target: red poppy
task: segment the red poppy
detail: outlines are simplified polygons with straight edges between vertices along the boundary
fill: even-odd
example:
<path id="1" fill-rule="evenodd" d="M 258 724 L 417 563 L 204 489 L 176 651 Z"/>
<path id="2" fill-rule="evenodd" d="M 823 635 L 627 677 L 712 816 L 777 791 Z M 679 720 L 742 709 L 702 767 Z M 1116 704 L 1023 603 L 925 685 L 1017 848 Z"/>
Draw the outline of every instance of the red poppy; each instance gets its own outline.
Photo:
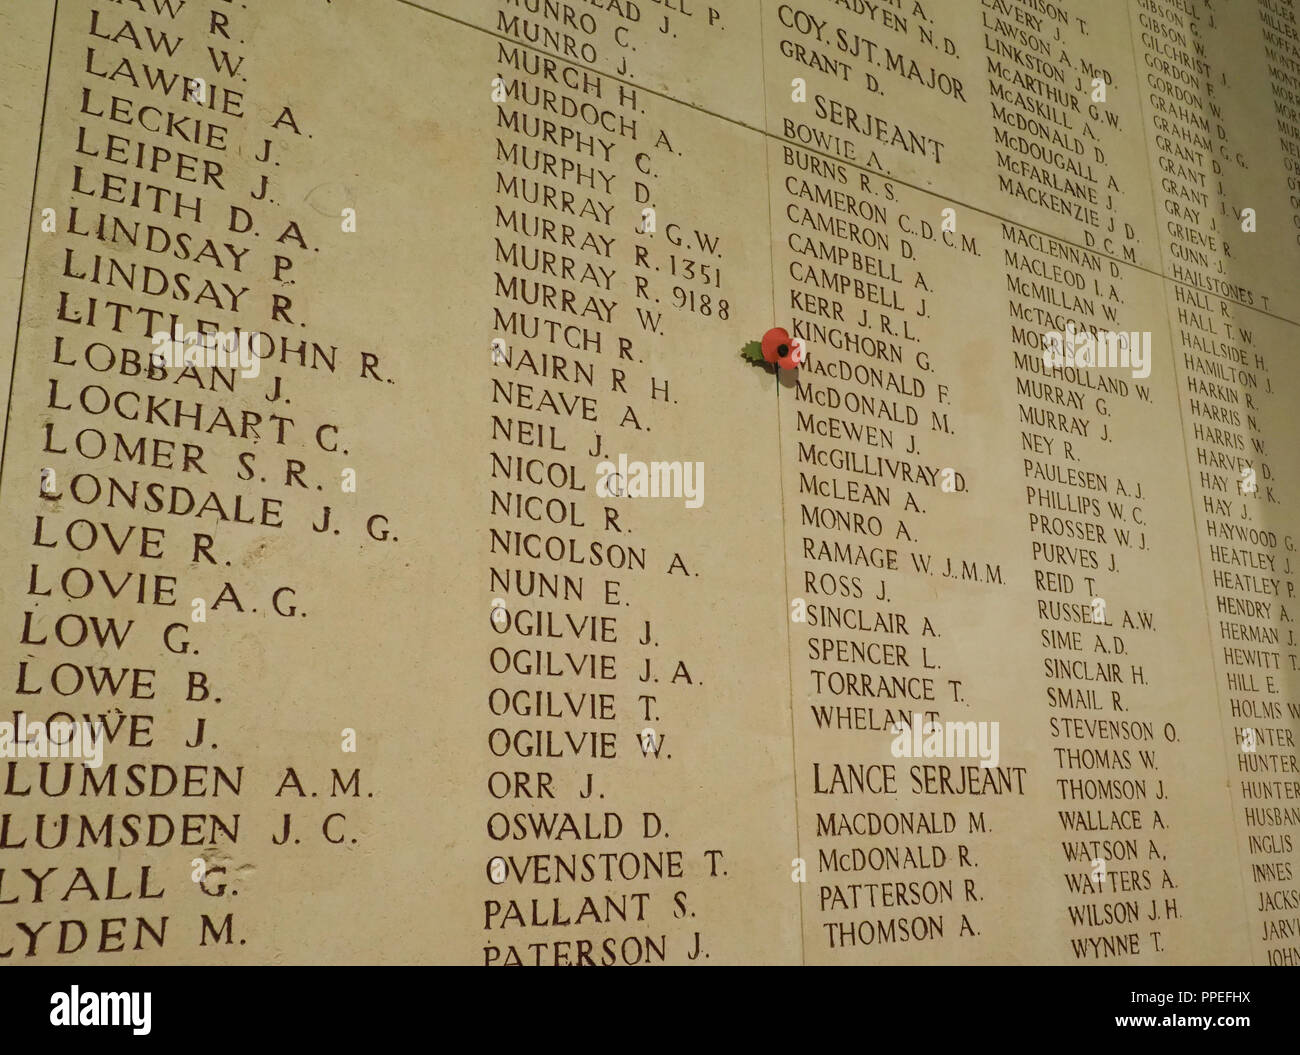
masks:
<path id="1" fill-rule="evenodd" d="M 762 354 L 765 361 L 770 364 L 777 364 L 789 369 L 795 364 L 790 363 L 791 341 L 789 334 L 784 328 L 773 328 L 766 332 L 763 337 L 761 343 Z"/>

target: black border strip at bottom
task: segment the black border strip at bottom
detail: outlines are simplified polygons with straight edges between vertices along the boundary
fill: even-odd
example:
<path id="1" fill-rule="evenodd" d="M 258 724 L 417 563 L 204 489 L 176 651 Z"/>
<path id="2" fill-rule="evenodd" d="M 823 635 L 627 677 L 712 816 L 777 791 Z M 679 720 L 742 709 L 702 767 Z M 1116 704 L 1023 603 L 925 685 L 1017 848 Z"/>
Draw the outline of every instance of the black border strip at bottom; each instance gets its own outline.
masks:
<path id="1" fill-rule="evenodd" d="M 332 1051 L 349 1041 L 400 1043 L 413 1035 L 458 1047 L 465 1027 L 480 1027 L 470 1035 L 498 1050 L 518 1036 L 533 1049 L 664 1043 L 698 1049 L 715 1036 L 738 1048 L 757 1032 L 766 1047 L 783 1044 L 782 1037 L 855 1039 L 872 1047 L 895 1037 L 926 1045 L 950 1040 L 977 1044 L 1075 1039 L 1082 1045 L 1135 1050 L 1201 1039 L 1222 1048 L 1239 1043 L 1278 1040 L 1295 1049 L 1300 1003 L 1293 974 L 1261 968 L 1043 968 L 1039 967 L 869 968 L 842 970 L 725 970 L 687 979 L 684 969 L 639 972 L 635 979 L 593 972 L 579 980 L 571 973 L 488 975 L 467 969 L 326 967 L 59 968 L 12 969 L 3 974 L 5 1043 L 29 1039 L 138 1044 L 200 1041 L 201 1048 L 260 1038 L 325 1042 Z M 148 1034 L 137 1025 L 82 1025 L 83 1015 L 142 1015 L 148 993 Z"/>

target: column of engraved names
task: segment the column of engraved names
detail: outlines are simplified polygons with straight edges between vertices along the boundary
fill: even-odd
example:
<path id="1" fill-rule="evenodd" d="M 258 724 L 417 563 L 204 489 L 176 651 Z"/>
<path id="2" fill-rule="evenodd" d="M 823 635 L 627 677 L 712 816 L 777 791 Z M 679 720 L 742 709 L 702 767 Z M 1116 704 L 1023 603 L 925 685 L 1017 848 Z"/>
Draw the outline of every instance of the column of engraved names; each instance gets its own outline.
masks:
<path id="1" fill-rule="evenodd" d="M 1278 142 L 1291 216 L 1289 232 L 1293 245 L 1300 246 L 1300 30 L 1293 0 L 1256 0 Z M 1254 853 L 1264 851 L 1268 857 L 1251 863 L 1252 879 L 1266 881 L 1268 889 L 1257 893 L 1259 908 L 1300 910 L 1300 883 L 1297 878 L 1297 830 L 1300 826 L 1300 806 L 1255 812 L 1247 847 Z M 1289 941 L 1267 951 L 1270 964 L 1300 965 L 1300 921 L 1293 915 L 1289 924 L 1278 921 L 1264 925 L 1268 937 L 1280 938 L 1289 930 Z M 1268 739 L 1294 748 L 1295 731 L 1300 718 L 1300 705 L 1293 697 L 1284 701 L 1286 710 L 1276 705 L 1267 708 L 1269 718 L 1290 717 L 1290 730 L 1274 730 Z M 1279 769 L 1284 765 L 1296 770 L 1295 750 L 1277 758 Z M 1284 644 L 1289 648 L 1296 647 L 1294 627 L 1286 627 Z M 1289 672 L 1297 671 L 1297 655 L 1289 651 L 1284 655 Z M 1277 860 L 1276 853 L 1290 849 L 1292 860 Z M 1284 824 L 1293 830 L 1281 832 L 1260 830 Z M 1283 570 L 1290 574 L 1290 555 L 1284 558 Z"/>
<path id="2" fill-rule="evenodd" d="M 700 476 L 659 424 L 679 399 L 663 353 L 693 318 L 704 324 L 727 319 L 729 303 L 720 287 L 719 238 L 677 214 L 658 223 L 660 176 L 676 160 L 670 104 L 604 72 L 600 44 L 610 26 L 586 12 L 566 29 L 580 43 L 582 66 L 517 42 L 497 44 L 501 93 L 494 109 L 496 157 L 494 343 L 491 388 L 490 594 L 494 607 L 487 744 L 491 756 L 488 881 L 496 886 L 483 900 L 486 964 L 592 964 L 686 962 L 708 957 L 690 886 L 725 873 L 723 850 L 690 845 L 678 817 L 657 805 L 682 758 L 673 717 L 698 700 L 704 680 L 673 615 L 697 575 L 686 547 L 661 542 L 688 535 Z M 504 13 L 505 34 L 546 40 Z M 675 459 L 666 476 L 657 475 L 660 455 Z M 670 598 L 662 609 L 651 606 L 650 593 Z"/>
<path id="3" fill-rule="evenodd" d="M 161 501 L 139 503 L 142 484 L 166 496 L 170 480 L 202 481 L 212 457 L 195 433 L 215 420 L 198 369 L 183 380 L 150 360 L 154 332 L 216 327 L 243 306 L 246 247 L 201 239 L 190 249 L 194 229 L 215 212 L 227 179 L 222 158 L 244 115 L 242 92 L 214 82 L 207 113 L 194 106 L 185 78 L 163 70 L 157 81 L 140 82 L 151 51 L 170 58 L 182 50 L 190 26 L 171 12 L 153 22 L 68 6 L 55 32 L 66 33 L 56 59 L 77 62 L 75 128 L 45 139 L 46 156 L 72 153 L 71 181 L 56 188 L 56 239 L 37 242 L 37 253 L 58 254 L 57 305 L 41 362 L 48 375 L 44 425 L 25 419 L 11 424 L 9 499 L 15 509 L 31 509 L 23 499 L 40 495 L 27 532 L 31 549 L 14 697 L 14 722 L 95 721 L 104 759 L 98 767 L 68 761 L 8 762 L 0 847 L 15 864 L 6 873 L 33 877 L 22 902 L 66 902 L 57 919 L 45 908 L 31 910 L 43 918 L 14 921 L 24 940 L 3 953 L 30 957 L 159 949 L 180 943 L 169 909 L 185 873 L 175 847 L 233 847 L 239 839 L 239 807 L 173 811 L 171 795 L 238 799 L 243 772 L 181 759 L 178 716 L 157 714 L 163 700 L 203 699 L 206 677 L 154 666 L 162 648 L 192 653 L 187 622 L 169 622 L 185 607 L 177 566 L 191 558 L 183 521 L 144 516 L 168 511 Z M 12 451 L 30 441 L 21 426 L 43 432 L 38 450 L 48 482 L 30 489 Z M 101 897 L 136 901 L 129 917 L 93 911 Z M 195 260 L 194 279 L 152 264 L 158 257 Z M 158 760 L 162 725 L 170 717 L 169 760 Z M 103 808 L 118 798 L 143 798 L 146 807 Z M 278 502 L 262 503 L 256 517 L 279 520 Z M 139 863 L 114 866 L 122 849 L 132 849 Z M 176 299 L 196 305 L 183 316 L 167 310 Z M 62 865 L 40 867 L 56 852 L 70 850 Z M 184 484 L 170 495 L 190 504 L 193 493 Z M 189 311 L 212 312 L 216 321 L 203 321 Z M 77 415 L 98 419 L 78 428 Z M 62 884 L 57 899 L 45 882 Z M 226 501 L 210 491 L 207 503 Z"/>
<path id="4" fill-rule="evenodd" d="M 1141 196 L 1135 199 L 1123 161 L 1132 97 L 1127 61 L 1117 65 L 1117 43 L 1127 47 L 1127 26 L 1095 24 L 1092 11 L 1010 2 L 998 14 L 982 13 L 999 187 L 1009 213 L 1027 216 L 1028 227 L 1006 220 L 1001 225 L 1021 459 L 1045 703 L 1057 775 L 1051 784 L 1061 838 L 1071 953 L 1074 960 L 1161 952 L 1162 934 L 1139 922 L 1178 916 L 1175 898 L 1148 906 L 1144 893 L 1177 885 L 1169 871 L 1144 866 L 1165 858 L 1169 810 L 1156 804 L 1166 793 L 1157 775 L 1156 722 L 1121 712 L 1142 711 L 1160 685 L 1149 674 L 1162 613 L 1148 606 L 1124 607 L 1150 594 L 1151 559 L 1144 516 L 1151 516 L 1141 477 L 1119 470 L 1130 462 L 1126 443 L 1152 425 L 1152 381 L 1137 378 L 1149 369 L 1118 370 L 1084 356 L 1055 368 L 1044 364 L 1048 333 L 1067 343 L 1074 334 L 1149 334 L 1161 317 L 1143 313 L 1141 297 L 1127 294 L 1144 276 L 1119 261 L 1137 261 Z M 1068 240 L 1056 239 L 1032 227 L 1069 230 Z"/>
<path id="5" fill-rule="evenodd" d="M 337 352 L 299 337 L 289 296 L 254 294 L 258 282 L 281 285 L 306 242 L 298 223 L 274 215 L 274 182 L 249 174 L 256 147 L 267 170 L 285 138 L 302 136 L 291 108 L 272 108 L 263 128 L 252 129 L 246 90 L 243 11 L 224 4 L 210 11 L 165 4 L 145 17 L 77 4 L 60 8 L 51 92 L 72 80 L 75 129 L 50 122 L 41 172 L 52 172 L 57 231 L 34 245 L 32 270 L 56 275 L 32 303 L 50 302 L 50 327 L 29 313 L 21 341 L 44 343 L 42 377 L 17 373 L 16 390 L 41 391 L 38 422 L 16 410 L 9 456 L 20 478 L 30 457 L 55 475 L 33 518 L 15 697 L 26 711 L 99 725 L 103 765 L 42 761 L 35 770 L 8 764 L 0 850 L 64 852 L 49 869 L 22 868 L 34 880 L 25 900 L 50 905 L 56 881 L 85 916 L 18 923 L 24 956 L 135 952 L 200 955 L 248 941 L 233 910 L 253 838 L 288 842 L 289 816 L 252 833 L 241 806 L 252 782 L 271 801 L 277 777 L 247 772 L 248 733 L 223 718 L 223 710 L 253 705 L 244 688 L 232 693 L 243 636 L 255 626 L 271 641 L 307 614 L 289 576 L 272 584 L 252 578 L 238 556 L 284 532 L 306 540 L 315 503 L 306 497 L 311 431 L 324 419 L 294 410 L 280 377 L 252 380 L 275 361 L 314 368 Z M 132 917 L 89 908 L 100 901 L 134 901 Z M 16 488 L 5 495 L 21 519 L 27 490 Z M 278 248 L 256 250 L 263 230 Z M 189 335 L 226 335 L 207 344 Z M 57 252 L 58 272 L 41 258 Z M 239 361 L 237 344 L 256 351 Z"/>
<path id="6" fill-rule="evenodd" d="M 1256 0 L 1256 8 L 1273 106 L 1275 123 L 1291 213 L 1290 222 L 1293 236 L 1300 245 L 1300 25 L 1297 21 L 1294 0 Z"/>
<path id="7" fill-rule="evenodd" d="M 1244 845 L 1248 905 L 1256 919 L 1250 941 L 1270 964 L 1297 962 L 1295 867 L 1299 790 L 1293 723 L 1298 713 L 1287 683 L 1294 664 L 1289 602 L 1294 596 L 1288 533 L 1275 530 L 1288 491 L 1273 469 L 1265 420 L 1277 411 L 1267 348 L 1294 340 L 1294 327 L 1265 314 L 1280 303 L 1262 289 L 1250 253 L 1270 229 L 1248 233 L 1240 227 L 1237 188 L 1247 166 L 1252 164 L 1223 114 L 1224 100 L 1235 88 L 1226 63 L 1215 61 L 1216 47 L 1229 39 L 1208 5 L 1185 3 L 1147 12 L 1158 40 L 1141 39 L 1138 51 L 1152 70 L 1145 88 L 1156 163 L 1166 173 L 1160 230 L 1179 381 L 1218 684 L 1218 698 L 1232 754 L 1230 790 Z M 1274 46 L 1281 22 L 1271 20 L 1263 43 Z"/>
<path id="8" fill-rule="evenodd" d="M 1134 929 L 1138 922 L 1179 917 L 1174 897 L 1149 907 L 1142 893 L 1175 888 L 1175 872 L 1147 864 L 1165 860 L 1168 847 L 1160 840 L 1171 824 L 1164 783 L 1155 771 L 1175 732 L 1147 709 L 1160 691 L 1158 633 L 1165 616 L 1151 601 L 1150 575 L 1159 574 L 1151 554 L 1163 530 L 1152 518 L 1142 477 L 1127 469 L 1126 437 L 1150 426 L 1152 393 L 1160 387 L 1094 367 L 1045 367 L 1040 332 L 1019 322 L 1036 317 L 1047 331 L 1103 332 L 1118 316 L 1120 266 L 1098 254 L 1003 221 L 1004 263 L 1007 268 L 1018 421 L 1041 662 L 1042 691 L 1057 774 L 1052 781 L 1069 904 L 1070 950 L 1076 959 L 1163 951 L 1160 930 Z"/>
<path id="9" fill-rule="evenodd" d="M 770 88 L 771 162 L 778 319 L 807 344 L 809 362 L 781 395 L 783 432 L 793 433 L 786 475 L 790 504 L 790 590 L 806 607 L 806 624 L 795 623 L 793 654 L 799 787 L 806 791 L 803 836 L 812 837 L 805 905 L 807 947 L 820 958 L 920 956 L 938 942 L 960 955 L 961 940 L 978 938 L 987 886 L 975 873 L 990 824 L 979 796 L 1023 796 L 1025 767 L 981 764 L 974 757 L 937 762 L 944 750 L 926 750 L 929 723 L 984 713 L 981 700 L 970 694 L 943 638 L 949 628 L 928 599 L 945 592 L 1001 589 L 1001 568 L 947 548 L 955 540 L 939 526 L 972 497 L 957 437 L 960 399 L 943 350 L 947 281 L 980 257 L 978 237 L 943 228 L 941 198 L 908 189 L 886 174 L 902 168 L 925 182 L 945 180 L 952 155 L 930 116 L 935 107 L 953 115 L 970 105 L 958 70 L 960 55 L 943 22 L 882 7 L 859 19 L 828 8 L 812 14 L 783 5 L 769 11 L 768 31 L 784 60 L 771 62 L 770 85 L 785 86 L 797 75 L 807 78 L 806 102 L 779 87 Z"/>

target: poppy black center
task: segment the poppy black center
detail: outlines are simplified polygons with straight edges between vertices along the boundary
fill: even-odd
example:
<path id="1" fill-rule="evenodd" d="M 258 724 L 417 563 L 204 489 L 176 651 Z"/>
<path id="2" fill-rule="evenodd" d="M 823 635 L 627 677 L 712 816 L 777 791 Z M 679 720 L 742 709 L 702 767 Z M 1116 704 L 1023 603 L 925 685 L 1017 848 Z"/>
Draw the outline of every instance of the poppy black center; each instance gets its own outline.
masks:
<path id="1" fill-rule="evenodd" d="M 777 347 L 779 357 L 786 357 L 789 353 L 789 346 L 783 343 Z"/>

